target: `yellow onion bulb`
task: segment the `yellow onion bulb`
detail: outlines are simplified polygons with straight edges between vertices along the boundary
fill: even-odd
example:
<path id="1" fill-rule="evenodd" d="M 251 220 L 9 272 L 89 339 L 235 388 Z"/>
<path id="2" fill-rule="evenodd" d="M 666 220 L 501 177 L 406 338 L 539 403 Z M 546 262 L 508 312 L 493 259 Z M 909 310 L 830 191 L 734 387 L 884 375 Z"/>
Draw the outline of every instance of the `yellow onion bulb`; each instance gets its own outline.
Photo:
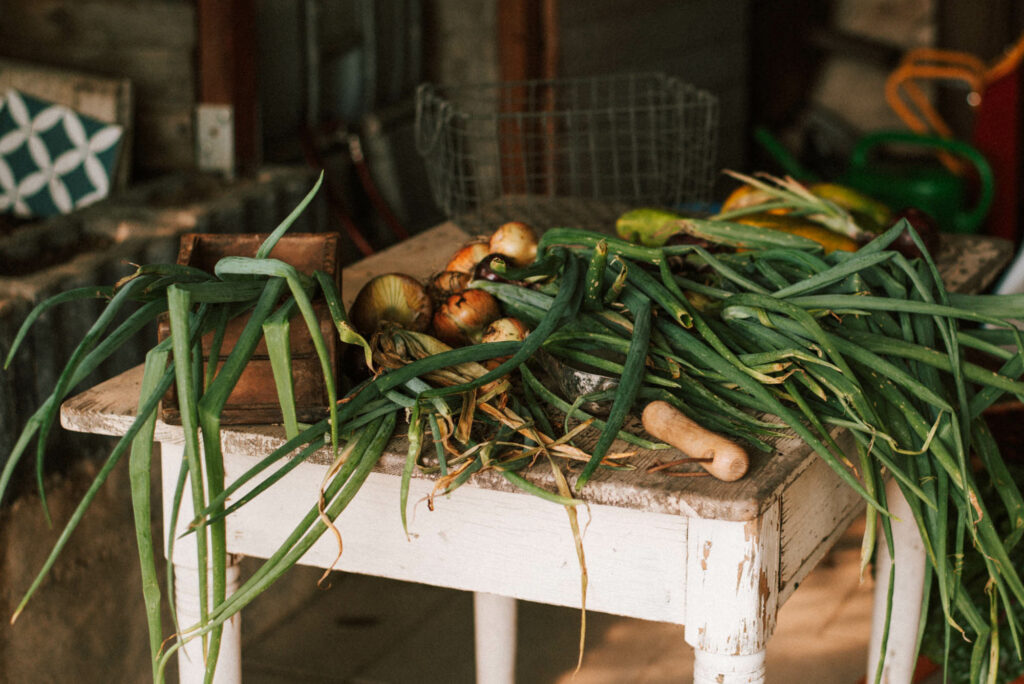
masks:
<path id="1" fill-rule="evenodd" d="M 481 339 L 483 343 L 510 341 L 523 341 L 529 333 L 529 328 L 519 319 L 512 317 L 504 317 L 495 320 L 487 327 Z M 482 363 L 486 368 L 492 369 L 512 357 L 510 356 L 492 358 Z"/>
<path id="2" fill-rule="evenodd" d="M 523 341 L 529 333 L 529 329 L 523 322 L 516 318 L 512 317 L 503 317 L 493 321 L 485 330 L 480 341 L 487 343 L 491 342 L 512 341 Z"/>
<path id="3" fill-rule="evenodd" d="M 444 270 L 460 272 L 472 274 L 480 261 L 491 252 L 488 242 L 485 238 L 481 238 L 472 241 L 464 245 L 451 257 Z"/>
<path id="4" fill-rule="evenodd" d="M 423 332 L 430 326 L 433 309 L 433 305 L 425 287 L 416 279 L 408 275 L 400 273 L 390 273 L 376 276 L 370 280 L 361 288 L 354 301 L 349 313 L 350 322 L 361 335 L 367 337 L 375 333 L 382 322 L 389 321 L 409 330 Z"/>
<path id="5" fill-rule="evenodd" d="M 533 228 L 523 222 L 513 221 L 501 225 L 491 236 L 489 242 L 489 252 L 507 256 L 515 266 L 522 267 L 533 263 L 536 257 L 538 245 L 538 237 Z"/>
<path id="6" fill-rule="evenodd" d="M 485 331 L 492 322 L 502 316 L 500 304 L 494 296 L 482 290 L 476 289 L 468 289 L 463 292 L 451 295 L 433 314 L 433 328 L 435 337 L 454 347 L 480 342 Z"/>

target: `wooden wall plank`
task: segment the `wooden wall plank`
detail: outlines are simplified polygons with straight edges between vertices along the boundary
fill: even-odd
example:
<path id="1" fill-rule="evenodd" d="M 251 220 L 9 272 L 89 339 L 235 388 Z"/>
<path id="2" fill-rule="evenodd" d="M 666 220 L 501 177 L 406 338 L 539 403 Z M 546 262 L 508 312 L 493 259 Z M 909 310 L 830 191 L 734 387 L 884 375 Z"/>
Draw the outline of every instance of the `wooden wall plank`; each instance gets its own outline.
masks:
<path id="1" fill-rule="evenodd" d="M 138 179 L 168 171 L 191 169 L 194 165 L 192 116 L 195 105 L 196 6 L 194 0 L 0 0 L 0 52 L 6 57 L 39 64 L 129 79 L 132 83 L 135 111 L 133 170 Z"/>
<path id="2" fill-rule="evenodd" d="M 502 81 L 521 81 L 536 77 L 539 72 L 539 33 L 540 27 L 539 0 L 498 0 L 498 52 L 500 77 Z"/>
<path id="3" fill-rule="evenodd" d="M 77 49 L 115 54 L 131 47 L 159 46 L 191 49 L 194 45 L 195 3 L 190 0 L 142 0 L 135 2 L 123 0 L 3 0 L 0 5 L 4 19 L 4 33 L 30 35 L 42 40 L 53 41 L 46 47 L 55 48 L 73 46 Z"/>

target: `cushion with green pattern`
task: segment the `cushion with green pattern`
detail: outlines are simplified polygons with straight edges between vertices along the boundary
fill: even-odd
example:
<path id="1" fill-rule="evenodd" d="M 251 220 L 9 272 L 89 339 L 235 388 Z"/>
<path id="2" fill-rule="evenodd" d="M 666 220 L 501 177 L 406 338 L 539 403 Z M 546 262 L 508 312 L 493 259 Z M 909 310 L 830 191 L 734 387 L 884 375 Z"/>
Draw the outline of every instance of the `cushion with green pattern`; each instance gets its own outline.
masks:
<path id="1" fill-rule="evenodd" d="M 19 217 L 46 217 L 66 213 L 93 203 L 108 196 L 116 168 L 123 127 L 80 114 L 65 106 L 46 101 L 12 89 L 7 92 L 0 104 L 0 212 L 10 212 Z"/>

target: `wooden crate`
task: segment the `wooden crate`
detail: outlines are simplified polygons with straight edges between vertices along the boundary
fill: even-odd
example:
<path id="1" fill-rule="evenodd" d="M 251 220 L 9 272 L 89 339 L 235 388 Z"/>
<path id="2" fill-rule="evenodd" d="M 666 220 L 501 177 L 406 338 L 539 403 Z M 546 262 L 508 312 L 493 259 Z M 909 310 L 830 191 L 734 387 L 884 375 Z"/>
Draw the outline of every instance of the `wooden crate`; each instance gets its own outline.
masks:
<path id="1" fill-rule="evenodd" d="M 261 339 L 222 411 L 222 424 L 256 424 L 281 422 L 282 418 L 270 361 L 265 342 Z M 314 422 L 327 414 L 329 404 L 321 366 L 310 334 L 301 316 L 296 314 L 290 329 L 290 344 L 297 417 L 302 422 Z M 311 275 L 315 269 L 325 272 L 339 282 L 338 254 L 339 238 L 338 233 L 304 234 L 283 236 L 269 256 L 295 266 L 302 273 Z M 225 256 L 253 256 L 267 235 L 257 234 L 191 234 L 182 235 L 177 262 L 211 272 L 219 259 Z M 340 345 L 325 302 L 317 299 L 314 303 L 336 380 L 339 366 Z M 218 366 L 224 362 L 250 318 L 245 315 L 232 320 L 227 327 L 217 362 Z M 175 387 L 173 385 L 161 404 L 161 418 L 167 423 L 180 424 L 181 419 Z M 209 363 L 213 334 L 209 333 L 202 340 L 204 371 Z M 169 322 L 163 319 L 158 326 L 158 339 L 163 341 L 169 334 Z"/>

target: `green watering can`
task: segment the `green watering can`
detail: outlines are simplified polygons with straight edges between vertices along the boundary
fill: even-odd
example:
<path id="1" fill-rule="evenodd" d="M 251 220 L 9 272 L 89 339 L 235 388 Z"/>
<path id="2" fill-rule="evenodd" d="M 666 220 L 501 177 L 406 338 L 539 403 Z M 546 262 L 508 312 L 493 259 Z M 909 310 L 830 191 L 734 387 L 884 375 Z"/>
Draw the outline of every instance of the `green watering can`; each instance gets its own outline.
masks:
<path id="1" fill-rule="evenodd" d="M 905 207 L 915 207 L 926 212 L 934 218 L 942 231 L 957 233 L 974 233 L 982 224 L 990 208 L 994 193 L 994 178 L 990 165 L 982 154 L 972 146 L 961 141 L 900 131 L 880 131 L 866 135 L 859 141 L 851 154 L 847 173 L 841 182 L 898 210 Z M 968 207 L 968 186 L 966 181 L 939 165 L 914 164 L 910 162 L 885 162 L 873 159 L 872 151 L 887 145 L 906 145 L 924 147 L 947 152 L 970 163 L 977 172 L 978 191 L 974 206 Z"/>

